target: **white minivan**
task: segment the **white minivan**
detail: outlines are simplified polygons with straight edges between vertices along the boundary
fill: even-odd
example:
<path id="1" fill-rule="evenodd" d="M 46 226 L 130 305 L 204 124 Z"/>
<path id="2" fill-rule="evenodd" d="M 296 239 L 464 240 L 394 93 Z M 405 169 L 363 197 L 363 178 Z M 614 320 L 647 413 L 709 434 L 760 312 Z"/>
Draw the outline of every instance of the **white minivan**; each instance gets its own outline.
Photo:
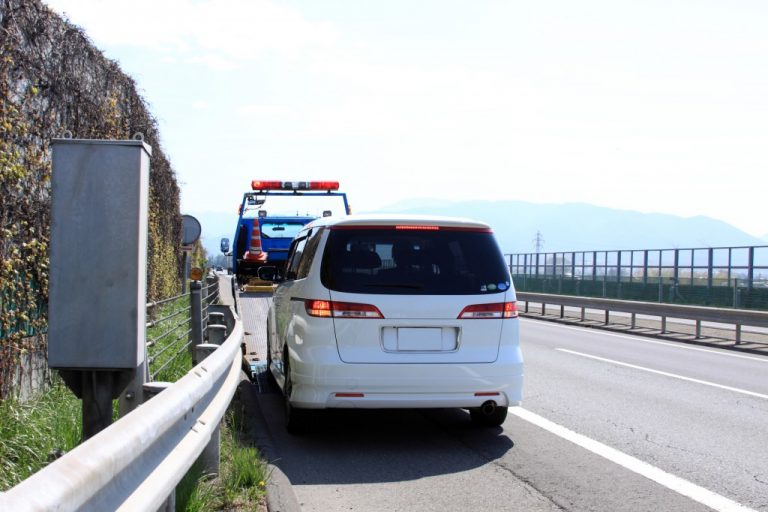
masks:
<path id="1" fill-rule="evenodd" d="M 506 263 L 488 224 L 448 217 L 360 215 L 322 218 L 307 224 L 292 242 L 286 267 L 280 276 L 275 268 L 264 268 L 260 277 L 278 281 L 267 321 L 268 369 L 284 394 L 288 431 L 300 431 L 310 409 L 337 408 L 467 408 L 474 423 L 485 426 L 498 426 L 505 420 L 508 406 L 521 405 L 523 370 L 515 292 Z"/>

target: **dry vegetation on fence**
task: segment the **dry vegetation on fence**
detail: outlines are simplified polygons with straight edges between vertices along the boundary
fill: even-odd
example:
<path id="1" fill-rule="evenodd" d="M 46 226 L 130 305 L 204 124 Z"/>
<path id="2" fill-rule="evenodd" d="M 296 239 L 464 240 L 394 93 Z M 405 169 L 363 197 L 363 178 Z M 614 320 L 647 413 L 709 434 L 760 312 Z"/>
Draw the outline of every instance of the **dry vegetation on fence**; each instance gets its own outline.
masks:
<path id="1" fill-rule="evenodd" d="M 73 138 L 128 139 L 139 131 L 153 148 L 150 179 L 148 286 L 149 300 L 171 296 L 178 290 L 181 269 L 178 243 L 180 239 L 179 188 L 172 168 L 161 147 L 156 120 L 152 117 L 133 80 L 95 47 L 82 30 L 53 13 L 38 0 L 0 0 L 0 400 L 24 377 L 19 366 L 44 357 L 48 274 L 48 252 L 50 217 L 50 182 L 51 164 L 50 141 L 69 132 Z M 107 222 L 113 212 L 101 212 Z"/>

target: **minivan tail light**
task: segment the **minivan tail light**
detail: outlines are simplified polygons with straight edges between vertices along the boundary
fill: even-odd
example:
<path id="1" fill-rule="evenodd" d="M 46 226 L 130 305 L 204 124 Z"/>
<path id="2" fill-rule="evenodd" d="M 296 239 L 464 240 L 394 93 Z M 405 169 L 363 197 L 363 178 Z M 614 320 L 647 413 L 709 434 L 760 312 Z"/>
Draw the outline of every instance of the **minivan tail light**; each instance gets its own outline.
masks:
<path id="1" fill-rule="evenodd" d="M 514 318 L 518 317 L 517 307 L 515 302 L 505 302 L 501 303 L 478 304 L 468 306 L 463 309 L 457 318 L 460 319 L 491 319 Z"/>
<path id="2" fill-rule="evenodd" d="M 383 319 L 384 317 L 376 306 L 368 304 L 307 299 L 305 302 L 305 309 L 310 316 L 321 317 L 347 318 L 370 319 Z"/>

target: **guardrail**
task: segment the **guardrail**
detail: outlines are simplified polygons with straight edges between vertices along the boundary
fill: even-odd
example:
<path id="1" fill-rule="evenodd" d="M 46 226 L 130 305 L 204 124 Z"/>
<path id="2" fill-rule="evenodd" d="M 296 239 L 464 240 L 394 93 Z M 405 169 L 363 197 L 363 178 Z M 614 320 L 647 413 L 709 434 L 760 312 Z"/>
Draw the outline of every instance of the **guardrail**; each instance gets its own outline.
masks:
<path id="1" fill-rule="evenodd" d="M 540 304 L 542 315 L 546 313 L 546 305 L 553 305 L 560 306 L 560 316 L 564 317 L 564 306 L 581 308 L 581 320 L 585 321 L 585 309 L 592 309 L 603 310 L 605 314 L 605 324 L 609 324 L 610 312 L 622 312 L 631 314 L 631 329 L 636 327 L 636 314 L 661 317 L 661 333 L 667 332 L 667 318 L 674 318 L 695 321 L 695 338 L 701 338 L 701 321 L 735 325 L 735 341 L 737 345 L 741 343 L 741 336 L 742 326 L 768 327 L 768 312 L 760 311 L 716 308 L 697 306 L 679 305 L 597 298 L 523 292 L 517 292 L 517 302 L 525 302 L 523 312 L 528 314 L 530 302 Z"/>
<path id="2" fill-rule="evenodd" d="M 221 345 L 201 344 L 196 347 L 200 363 L 174 384 L 149 383 L 144 387 L 149 399 L 152 390 L 161 392 L 118 421 L 0 496 L 0 510 L 26 511 L 31 510 L 144 510 L 173 509 L 176 486 L 198 458 L 206 465 L 213 458 L 218 469 L 218 427 L 240 381 L 241 363 L 242 322 L 229 307 L 217 306 L 222 326 L 227 325 L 228 335 Z"/>

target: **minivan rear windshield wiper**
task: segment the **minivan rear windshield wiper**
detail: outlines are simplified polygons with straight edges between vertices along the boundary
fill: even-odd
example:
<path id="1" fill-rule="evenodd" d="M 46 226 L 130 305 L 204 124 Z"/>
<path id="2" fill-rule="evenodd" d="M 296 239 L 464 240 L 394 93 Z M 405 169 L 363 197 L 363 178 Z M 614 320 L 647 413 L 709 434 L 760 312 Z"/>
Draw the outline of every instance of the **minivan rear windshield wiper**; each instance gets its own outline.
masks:
<path id="1" fill-rule="evenodd" d="M 373 287 L 399 288 L 418 289 L 422 289 L 425 287 L 422 285 L 406 283 L 365 283 L 364 286 Z"/>

